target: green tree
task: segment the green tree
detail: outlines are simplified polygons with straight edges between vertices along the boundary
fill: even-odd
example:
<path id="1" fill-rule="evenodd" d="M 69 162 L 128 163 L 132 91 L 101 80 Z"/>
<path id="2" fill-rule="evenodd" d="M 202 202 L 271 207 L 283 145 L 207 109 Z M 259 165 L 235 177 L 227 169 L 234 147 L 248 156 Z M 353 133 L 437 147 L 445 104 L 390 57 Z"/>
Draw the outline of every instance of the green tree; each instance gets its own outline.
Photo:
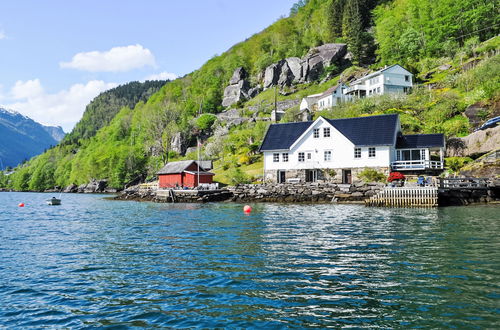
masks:
<path id="1" fill-rule="evenodd" d="M 328 3 L 327 19 L 328 25 L 330 28 L 330 40 L 333 41 L 337 38 L 343 37 L 342 29 L 343 21 L 343 17 L 344 7 L 346 0 L 330 0 Z"/>
<path id="2" fill-rule="evenodd" d="M 352 54 L 353 58 L 353 63 L 358 64 L 361 62 L 363 55 L 364 31 L 363 30 L 362 17 L 360 11 L 360 0 L 346 0 L 343 16 L 342 25 L 342 29 L 343 35 L 346 40 L 348 44 L 349 49 Z"/>

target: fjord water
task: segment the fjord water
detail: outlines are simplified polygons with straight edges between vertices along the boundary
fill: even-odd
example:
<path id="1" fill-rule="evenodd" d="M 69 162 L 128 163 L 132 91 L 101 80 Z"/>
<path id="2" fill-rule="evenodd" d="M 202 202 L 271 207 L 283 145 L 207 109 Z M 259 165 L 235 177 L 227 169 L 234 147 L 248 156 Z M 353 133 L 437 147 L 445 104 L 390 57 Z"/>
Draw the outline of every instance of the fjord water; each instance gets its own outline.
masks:
<path id="1" fill-rule="evenodd" d="M 62 206 L 48 206 L 43 203 L 51 195 L 28 193 L 0 193 L 0 325 L 7 328 L 28 327 L 68 327 L 75 328 L 116 326 L 131 327 L 251 327 L 259 328 L 352 327 L 498 328 L 500 324 L 500 237 L 500 208 L 493 206 L 454 207 L 434 209 L 387 209 L 348 205 L 298 205 L 256 204 L 250 216 L 243 214 L 241 204 L 162 204 L 110 201 L 99 195 L 62 195 Z M 21 202 L 27 204 L 23 209 L 16 206 Z"/>

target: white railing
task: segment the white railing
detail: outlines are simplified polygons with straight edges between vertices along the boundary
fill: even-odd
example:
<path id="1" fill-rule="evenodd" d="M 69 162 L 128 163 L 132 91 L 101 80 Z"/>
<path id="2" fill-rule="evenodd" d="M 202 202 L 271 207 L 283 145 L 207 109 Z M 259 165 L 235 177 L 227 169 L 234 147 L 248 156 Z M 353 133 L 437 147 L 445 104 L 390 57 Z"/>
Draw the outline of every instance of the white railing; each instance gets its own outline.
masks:
<path id="1" fill-rule="evenodd" d="M 391 166 L 393 170 L 405 170 L 426 169 L 443 169 L 443 162 L 439 161 L 423 160 L 414 160 L 412 161 L 398 161 L 392 162 Z"/>
<path id="2" fill-rule="evenodd" d="M 361 84 L 357 85 L 355 85 L 347 88 L 344 90 L 344 94 L 348 94 L 352 92 L 360 90 L 365 91 L 367 89 L 365 85 Z"/>

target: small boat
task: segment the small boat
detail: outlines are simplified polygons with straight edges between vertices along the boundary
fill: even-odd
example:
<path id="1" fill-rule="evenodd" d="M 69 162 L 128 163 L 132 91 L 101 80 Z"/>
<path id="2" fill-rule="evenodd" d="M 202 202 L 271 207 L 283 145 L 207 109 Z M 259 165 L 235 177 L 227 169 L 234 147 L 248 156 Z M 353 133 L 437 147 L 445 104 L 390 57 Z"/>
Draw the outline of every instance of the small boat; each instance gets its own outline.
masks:
<path id="1" fill-rule="evenodd" d="M 47 204 L 50 205 L 61 205 L 61 199 L 60 199 L 53 197 L 50 199 L 46 200 Z"/>

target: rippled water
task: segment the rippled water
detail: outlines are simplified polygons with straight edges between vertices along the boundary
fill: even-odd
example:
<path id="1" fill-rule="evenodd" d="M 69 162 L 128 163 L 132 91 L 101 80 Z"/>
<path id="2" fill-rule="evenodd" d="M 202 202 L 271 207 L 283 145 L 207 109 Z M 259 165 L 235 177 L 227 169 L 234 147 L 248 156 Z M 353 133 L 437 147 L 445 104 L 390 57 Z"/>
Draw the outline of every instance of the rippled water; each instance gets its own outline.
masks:
<path id="1" fill-rule="evenodd" d="M 488 206 L 429 209 L 385 209 L 346 205 L 288 205 L 268 204 L 254 205 L 254 212 L 249 216 L 244 215 L 240 204 L 160 204 L 110 201 L 95 195 L 63 195 L 63 206 L 49 206 L 42 204 L 49 194 L 0 193 L 0 327 L 69 327 L 76 328 L 112 326 L 135 327 L 225 327 L 286 328 L 320 327 L 447 328 L 498 328 L 500 324 L 500 207 Z M 19 202 L 27 203 L 25 208 L 16 207 Z"/>

